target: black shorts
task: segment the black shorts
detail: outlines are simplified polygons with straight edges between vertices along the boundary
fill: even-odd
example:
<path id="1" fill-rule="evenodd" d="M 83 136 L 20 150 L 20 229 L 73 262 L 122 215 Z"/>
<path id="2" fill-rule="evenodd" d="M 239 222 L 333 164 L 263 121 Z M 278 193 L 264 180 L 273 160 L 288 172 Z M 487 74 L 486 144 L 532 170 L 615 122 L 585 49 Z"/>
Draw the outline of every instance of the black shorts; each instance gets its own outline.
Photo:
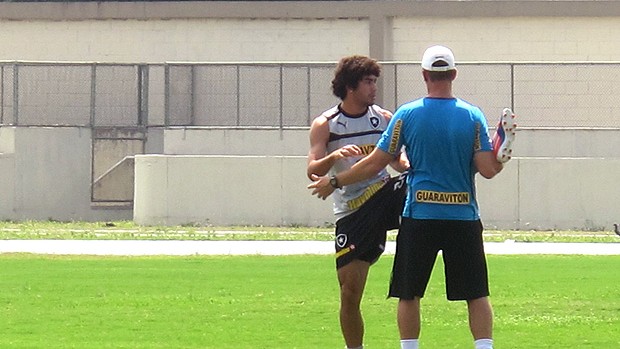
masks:
<path id="1" fill-rule="evenodd" d="M 441 249 L 444 262 L 446 285 L 446 292 L 448 300 L 466 300 L 489 296 L 488 275 L 482 236 L 483 227 L 480 220 L 471 221 L 451 220 L 429 220 L 413 219 L 404 217 L 397 238 L 396 252 L 390 285 L 389 296 L 407 300 L 424 296 L 438 253 Z"/>
<path id="2" fill-rule="evenodd" d="M 399 176 L 391 178 L 388 182 L 356 211 L 336 221 L 335 239 L 336 259 L 336 267 L 340 268 L 356 259 L 372 263 L 376 262 L 385 249 L 386 237 L 386 231 L 399 228 L 404 201 L 406 196 L 406 172 Z"/>

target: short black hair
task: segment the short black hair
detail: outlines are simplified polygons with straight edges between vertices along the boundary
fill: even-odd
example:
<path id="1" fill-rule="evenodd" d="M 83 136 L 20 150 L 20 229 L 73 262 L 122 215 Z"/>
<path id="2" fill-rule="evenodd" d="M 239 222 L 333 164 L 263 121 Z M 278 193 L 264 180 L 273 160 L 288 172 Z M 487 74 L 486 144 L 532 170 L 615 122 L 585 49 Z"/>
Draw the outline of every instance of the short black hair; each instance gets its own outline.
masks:
<path id="1" fill-rule="evenodd" d="M 436 81 L 453 80 L 456 76 L 456 72 L 455 68 L 450 70 L 444 71 L 428 71 L 428 76 L 430 81 Z"/>

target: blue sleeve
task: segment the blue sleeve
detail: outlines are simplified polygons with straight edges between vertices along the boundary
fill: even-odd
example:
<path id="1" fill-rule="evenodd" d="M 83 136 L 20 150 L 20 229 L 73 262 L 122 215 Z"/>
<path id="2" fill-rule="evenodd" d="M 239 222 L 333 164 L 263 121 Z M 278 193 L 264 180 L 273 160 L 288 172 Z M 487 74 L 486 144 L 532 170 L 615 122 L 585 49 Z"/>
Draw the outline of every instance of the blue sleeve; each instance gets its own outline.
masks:
<path id="1" fill-rule="evenodd" d="M 480 145 L 477 147 L 476 151 L 492 151 L 492 142 L 490 137 L 487 123 L 484 115 L 481 110 L 476 108 L 477 112 L 474 115 L 476 124 L 479 129 L 476 133 L 477 137 L 476 143 Z"/>
<path id="2" fill-rule="evenodd" d="M 397 111 L 394 115 L 389 124 L 387 128 L 383 133 L 380 139 L 377 144 L 377 147 L 383 151 L 388 153 L 392 155 L 395 155 L 399 153 L 401 149 L 403 141 L 401 135 L 402 137 L 402 133 L 403 123 L 402 114 Z"/>

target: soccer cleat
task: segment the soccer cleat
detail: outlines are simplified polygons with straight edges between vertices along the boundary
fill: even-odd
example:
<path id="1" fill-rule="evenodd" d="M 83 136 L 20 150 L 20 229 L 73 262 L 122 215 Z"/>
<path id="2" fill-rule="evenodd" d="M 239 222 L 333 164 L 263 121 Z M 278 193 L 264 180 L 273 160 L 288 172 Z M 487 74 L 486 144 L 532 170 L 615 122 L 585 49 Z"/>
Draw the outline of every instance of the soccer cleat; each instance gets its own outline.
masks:
<path id="1" fill-rule="evenodd" d="M 517 125 L 514 121 L 515 116 L 510 108 L 505 108 L 501 116 L 494 136 L 493 135 L 492 143 L 493 151 L 498 161 L 504 163 L 510 160 L 512 155 L 512 144 L 516 134 L 515 130 Z"/>

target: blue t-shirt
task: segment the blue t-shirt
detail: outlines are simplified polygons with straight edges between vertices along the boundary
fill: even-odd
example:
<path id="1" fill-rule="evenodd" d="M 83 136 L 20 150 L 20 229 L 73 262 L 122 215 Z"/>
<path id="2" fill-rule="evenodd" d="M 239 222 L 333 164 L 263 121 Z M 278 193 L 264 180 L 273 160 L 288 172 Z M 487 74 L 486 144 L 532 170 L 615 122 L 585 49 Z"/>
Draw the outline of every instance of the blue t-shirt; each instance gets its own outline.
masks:
<path id="1" fill-rule="evenodd" d="M 457 98 L 430 98 L 426 97 L 413 101 L 402 106 L 397 110 L 377 145 L 378 148 L 391 154 L 396 154 L 404 144 L 411 166 L 407 183 L 409 190 L 402 216 L 419 219 L 474 220 L 479 219 L 479 210 L 476 199 L 474 176 L 476 172 L 473 158 L 476 151 L 493 151 L 485 117 L 479 108 Z"/>

